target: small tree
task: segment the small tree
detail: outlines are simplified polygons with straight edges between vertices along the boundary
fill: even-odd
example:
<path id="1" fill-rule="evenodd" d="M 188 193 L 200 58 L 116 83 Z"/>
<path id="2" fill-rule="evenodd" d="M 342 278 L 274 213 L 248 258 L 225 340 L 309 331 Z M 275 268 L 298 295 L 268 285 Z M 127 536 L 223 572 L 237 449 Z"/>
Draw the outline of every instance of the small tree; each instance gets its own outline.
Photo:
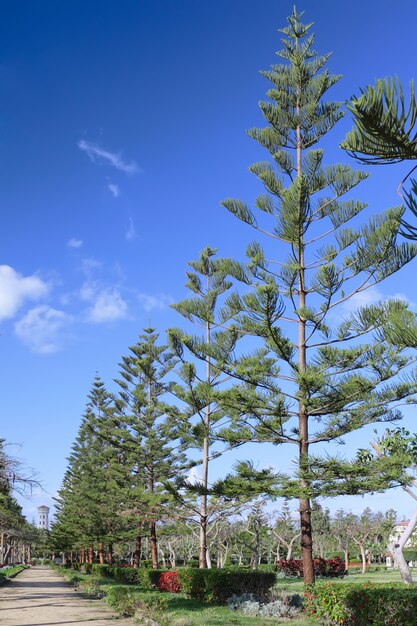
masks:
<path id="1" fill-rule="evenodd" d="M 334 538 L 340 550 L 343 551 L 346 571 L 348 570 L 349 564 L 349 551 L 352 545 L 352 540 L 350 534 L 350 530 L 354 525 L 355 520 L 352 513 L 346 513 L 343 509 L 339 509 L 336 513 L 331 522 L 330 532 L 332 537 Z"/>
<path id="2" fill-rule="evenodd" d="M 287 500 L 285 500 L 281 511 L 277 517 L 275 524 L 271 529 L 272 534 L 277 541 L 276 559 L 281 560 L 280 550 L 281 546 L 284 546 L 286 550 L 285 560 L 291 560 L 293 551 L 294 543 L 300 538 L 300 530 L 291 514 Z"/>
<path id="3" fill-rule="evenodd" d="M 367 464 L 372 473 L 370 480 L 378 483 L 379 489 L 387 489 L 400 486 L 412 499 L 417 500 L 416 486 L 417 482 L 415 475 L 417 467 L 417 435 L 411 433 L 403 428 L 387 429 L 382 437 L 372 443 L 372 451 L 364 450 L 359 450 L 359 457 L 362 462 Z M 398 540 L 390 536 L 388 547 L 396 564 L 399 568 L 403 582 L 411 585 L 413 581 L 404 553 L 404 549 L 417 525 L 417 507 L 413 513 L 404 532 Z"/>
<path id="4" fill-rule="evenodd" d="M 201 467 L 201 475 L 195 482 L 200 492 L 198 516 L 199 534 L 199 566 L 204 569 L 210 565 L 207 541 L 209 512 L 209 467 L 211 455 L 218 457 L 221 453 L 218 447 L 213 452 L 212 447 L 219 440 L 216 436 L 220 424 L 224 426 L 226 414 L 219 401 L 219 392 L 226 381 L 222 366 L 224 361 L 235 347 L 237 336 L 233 331 L 226 328 L 228 320 L 222 308 L 224 296 L 232 287 L 230 275 L 237 275 L 240 280 L 247 280 L 246 273 L 233 260 L 216 257 L 216 250 L 207 246 L 200 254 L 198 260 L 188 263 L 192 270 L 187 272 L 188 280 L 186 284 L 191 293 L 190 297 L 172 307 L 198 328 L 202 335 L 192 335 L 182 330 L 173 328 L 168 330 L 168 337 L 172 348 L 181 362 L 179 373 L 180 382 L 171 388 L 181 401 L 181 407 L 173 413 L 176 420 L 183 424 L 182 438 L 189 450 L 198 449 L 201 455 L 198 463 Z M 186 485 L 182 485 L 182 496 L 177 491 L 177 496 L 192 510 L 195 506 L 195 499 L 188 500 L 183 496 Z"/>
<path id="5" fill-rule="evenodd" d="M 368 507 L 359 515 L 351 517 L 348 531 L 351 541 L 360 551 L 362 563 L 362 573 L 365 574 L 367 565 L 367 553 L 371 559 L 371 550 L 373 546 L 378 545 L 379 549 L 384 549 L 386 545 L 384 540 L 392 530 L 393 526 L 393 518 L 392 511 L 382 514 L 381 512 L 373 513 L 371 509 Z"/>
<path id="6" fill-rule="evenodd" d="M 327 549 L 329 548 L 329 541 L 331 541 L 331 527 L 330 512 L 328 508 L 323 509 L 321 505 L 317 502 L 312 502 L 312 523 L 314 540 L 315 554 L 321 558 L 325 558 Z"/>

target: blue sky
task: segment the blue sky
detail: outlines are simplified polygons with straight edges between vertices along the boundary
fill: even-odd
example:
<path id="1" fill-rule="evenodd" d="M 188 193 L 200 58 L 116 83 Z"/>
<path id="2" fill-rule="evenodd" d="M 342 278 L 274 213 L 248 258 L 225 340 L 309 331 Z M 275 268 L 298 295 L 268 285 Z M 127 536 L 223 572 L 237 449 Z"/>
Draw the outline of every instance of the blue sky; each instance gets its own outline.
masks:
<path id="1" fill-rule="evenodd" d="M 90 385 L 97 370 L 108 384 L 117 374 L 117 362 L 149 322 L 160 330 L 182 322 L 168 306 L 186 295 L 183 287 L 186 265 L 207 243 L 218 248 L 221 255 L 242 257 L 253 234 L 218 205 L 221 199 L 232 195 L 250 201 L 261 190 L 247 166 L 266 155 L 243 131 L 262 122 L 257 103 L 264 95 L 268 84 L 258 72 L 276 61 L 274 52 L 281 47 L 278 31 L 294 3 L 281 0 L 200 0 L 46 1 L 0 0 L 0 167 L 1 177 L 0 284 L 1 434 L 10 442 L 22 444 L 13 451 L 38 471 L 46 489 L 24 505 L 29 517 L 38 504 L 49 503 L 62 478 L 70 446 L 76 435 Z M 328 67 L 345 76 L 332 91 L 333 99 L 344 100 L 377 77 L 396 74 L 406 83 L 415 75 L 417 6 L 413 0 L 376 0 L 341 2 L 306 0 L 297 7 L 306 11 L 305 19 L 315 21 L 316 49 L 321 53 L 333 51 Z M 370 203 L 370 211 L 379 211 L 398 203 L 395 191 L 403 167 L 375 169 L 356 195 Z M 412 506 L 401 494 L 343 501 L 344 508 L 361 509 L 369 502 L 378 509 L 393 506 L 406 515 Z M 404 293 L 413 302 L 415 264 L 381 287 L 381 296 Z M 349 160 L 337 147 L 351 125 L 347 117 L 331 132 L 326 144 L 328 162 Z M 269 458 L 277 467 L 291 464 L 287 452 L 276 450 Z M 226 458 L 217 470 L 220 474 L 231 463 Z"/>

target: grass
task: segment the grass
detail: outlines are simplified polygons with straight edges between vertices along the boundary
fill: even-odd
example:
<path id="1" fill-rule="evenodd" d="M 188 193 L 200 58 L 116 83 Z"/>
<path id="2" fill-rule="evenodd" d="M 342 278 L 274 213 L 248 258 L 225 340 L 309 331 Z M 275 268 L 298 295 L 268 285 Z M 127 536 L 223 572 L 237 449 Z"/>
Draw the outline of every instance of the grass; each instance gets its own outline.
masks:
<path id="1" fill-rule="evenodd" d="M 172 626 L 222 626 L 226 625 L 247 626 L 259 626 L 278 623 L 274 619 L 246 616 L 241 613 L 233 612 L 226 606 L 210 606 L 196 600 L 191 600 L 184 597 L 177 593 L 175 597 L 170 597 L 168 605 L 161 616 L 163 620 L 162 623 Z"/>

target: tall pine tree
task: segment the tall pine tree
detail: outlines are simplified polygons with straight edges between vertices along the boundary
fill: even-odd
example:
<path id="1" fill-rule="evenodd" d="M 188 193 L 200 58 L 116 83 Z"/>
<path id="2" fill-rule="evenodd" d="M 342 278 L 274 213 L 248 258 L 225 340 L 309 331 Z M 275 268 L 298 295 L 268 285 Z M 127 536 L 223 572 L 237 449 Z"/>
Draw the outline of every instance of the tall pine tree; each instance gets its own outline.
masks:
<path id="1" fill-rule="evenodd" d="M 208 246 L 200 254 L 197 260 L 188 263 L 192 271 L 187 272 L 188 279 L 186 286 L 191 293 L 190 297 L 172 307 L 197 327 L 199 334 L 191 334 L 179 329 L 168 329 L 169 342 L 182 364 L 179 370 L 180 382 L 173 387 L 173 391 L 181 401 L 181 408 L 176 411 L 176 418 L 183 424 L 182 439 L 189 449 L 197 449 L 202 454 L 199 463 L 202 472 L 197 481 L 201 492 L 198 512 L 199 540 L 199 566 L 204 569 L 210 565 L 207 542 L 209 511 L 209 466 L 211 454 L 218 457 L 221 453 L 218 446 L 213 451 L 212 447 L 216 440 L 216 432 L 227 416 L 218 401 L 219 394 L 225 381 L 225 376 L 222 369 L 223 362 L 234 348 L 238 337 L 233 330 L 227 328 L 228 318 L 223 315 L 222 306 L 225 296 L 232 286 L 231 276 L 237 277 L 242 281 L 247 281 L 247 275 L 238 264 L 230 259 L 216 257 L 216 250 Z M 194 509 L 195 503 L 191 499 L 188 506 Z"/>
<path id="2" fill-rule="evenodd" d="M 120 447 L 116 447 L 107 435 L 113 427 L 114 413 L 112 397 L 106 390 L 102 381 L 97 375 L 88 396 L 88 402 L 80 426 L 77 437 L 72 447 L 67 470 L 57 500 L 57 512 L 56 521 L 53 527 L 53 537 L 60 541 L 63 546 L 74 548 L 82 548 L 89 546 L 89 559 L 91 561 L 94 547 L 98 548 L 100 563 L 105 561 L 104 542 L 108 542 L 107 559 L 111 561 L 113 543 L 124 529 L 123 504 L 125 498 L 124 485 L 129 475 L 129 469 L 125 455 Z"/>
<path id="3" fill-rule="evenodd" d="M 417 255 L 417 246 L 397 241 L 403 208 L 390 209 L 359 225 L 349 225 L 365 208 L 365 204 L 352 199 L 349 192 L 367 176 L 344 165 L 324 165 L 324 152 L 317 144 L 342 117 L 341 104 L 325 100 L 327 92 L 340 79 L 325 68 L 329 55 L 317 56 L 310 24 L 304 24 L 295 9 L 282 33 L 283 49 L 277 53 L 283 61 L 262 74 L 271 82 L 267 100 L 259 104 L 267 124 L 265 128 L 254 128 L 248 132 L 270 155 L 271 161 L 256 163 L 250 168 L 265 187 L 266 192 L 255 200 L 257 213 L 241 200 L 229 199 L 222 203 L 233 215 L 253 228 L 265 241 L 264 248 L 257 241 L 248 247 L 249 263 L 257 284 L 250 293 L 229 297 L 228 308 L 239 323 L 242 334 L 252 336 L 255 350 L 250 358 L 231 356 L 224 370 L 244 381 L 224 396 L 224 408 L 234 415 L 234 425 L 222 434 L 232 444 L 249 441 L 277 444 L 289 443 L 297 449 L 297 472 L 295 476 L 279 476 L 279 494 L 299 500 L 301 543 L 305 583 L 314 582 L 311 498 L 350 490 L 337 457 L 312 455 L 312 445 L 323 451 L 323 444 L 340 441 L 342 437 L 368 424 L 401 418 L 398 406 L 417 391 L 414 376 L 403 372 L 416 358 L 395 343 L 405 325 L 414 341 L 417 337 L 415 317 L 402 302 L 392 300 L 355 308 L 352 299 L 392 275 Z M 242 488 L 253 488 L 255 473 L 249 462 L 241 465 Z"/>
<path id="4" fill-rule="evenodd" d="M 114 431 L 118 439 L 117 445 L 121 447 L 128 456 L 131 469 L 131 480 L 130 499 L 131 509 L 136 512 L 138 531 L 137 538 L 136 561 L 140 558 L 141 537 L 149 531 L 152 567 L 158 568 L 157 523 L 168 514 L 170 502 L 170 495 L 165 485 L 179 475 L 184 468 L 185 459 L 179 447 L 179 427 L 170 416 L 168 405 L 170 386 L 169 375 L 176 363 L 175 357 L 165 346 L 157 344 L 159 335 L 151 328 L 146 328 L 139 338 L 139 342 L 132 346 L 128 355 L 122 358 L 120 376 L 117 382 L 120 389 L 116 405 L 117 409 L 116 420 L 122 430 Z"/>

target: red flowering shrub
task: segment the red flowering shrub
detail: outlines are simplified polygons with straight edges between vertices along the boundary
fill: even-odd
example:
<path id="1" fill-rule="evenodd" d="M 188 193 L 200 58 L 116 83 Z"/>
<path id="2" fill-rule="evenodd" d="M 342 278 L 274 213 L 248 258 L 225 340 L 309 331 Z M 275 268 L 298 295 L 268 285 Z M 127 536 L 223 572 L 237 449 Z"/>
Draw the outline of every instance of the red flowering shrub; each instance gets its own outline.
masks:
<path id="1" fill-rule="evenodd" d="M 181 586 L 178 577 L 178 571 L 166 571 L 159 574 L 158 587 L 159 591 L 165 591 L 177 593 L 181 591 Z"/>
<path id="2" fill-rule="evenodd" d="M 332 559 L 324 559 L 320 558 L 314 559 L 314 570 L 315 576 L 332 578 L 345 576 L 347 572 L 344 564 L 339 557 Z M 290 560 L 281 560 L 277 562 L 277 566 L 278 570 L 283 572 L 287 576 L 292 576 L 303 577 L 303 565 L 302 560 L 292 559 Z"/>

